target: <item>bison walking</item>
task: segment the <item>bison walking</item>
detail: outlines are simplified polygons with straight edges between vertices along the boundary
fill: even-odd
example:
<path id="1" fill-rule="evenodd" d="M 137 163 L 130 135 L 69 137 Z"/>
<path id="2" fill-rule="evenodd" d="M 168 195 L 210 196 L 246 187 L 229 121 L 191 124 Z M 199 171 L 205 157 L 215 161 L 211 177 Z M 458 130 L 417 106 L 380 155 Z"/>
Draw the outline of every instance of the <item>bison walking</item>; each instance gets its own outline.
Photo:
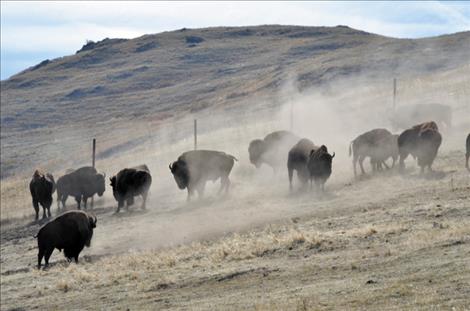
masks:
<path id="1" fill-rule="evenodd" d="M 310 180 L 314 182 L 317 187 L 324 191 L 324 186 L 326 182 L 330 176 L 332 172 L 332 160 L 335 156 L 335 152 L 333 155 L 328 154 L 327 146 L 323 145 L 319 148 L 311 150 L 307 166 L 310 174 Z"/>
<path id="2" fill-rule="evenodd" d="M 413 127 L 402 132 L 398 138 L 398 143 L 400 158 L 400 169 L 403 170 L 405 166 L 404 162 L 407 157 L 410 154 L 417 159 L 422 172 L 424 172 L 424 168 L 426 167 L 430 170 L 442 141 L 442 138 L 438 130 L 437 124 L 432 121 L 413 126 Z"/>
<path id="3" fill-rule="evenodd" d="M 38 233 L 35 237 L 37 238 L 39 252 L 38 253 L 38 270 L 41 266 L 42 258 L 45 257 L 45 266 L 48 266 L 50 257 L 55 248 L 60 251 L 64 250 L 64 255 L 70 262 L 73 258 L 77 264 L 80 253 L 86 245 L 89 248 L 93 234 L 93 230 L 96 226 L 97 220 L 95 216 L 92 216 L 82 211 L 69 211 L 55 218 L 40 228 Z"/>
<path id="4" fill-rule="evenodd" d="M 257 139 L 250 142 L 248 150 L 250 162 L 258 169 L 264 163 L 272 167 L 274 171 L 277 171 L 281 166 L 285 164 L 287 154 L 290 149 L 299 139 L 296 135 L 288 131 L 276 131 L 267 135 L 263 140 Z"/>
<path id="5" fill-rule="evenodd" d="M 35 220 L 38 220 L 39 212 L 39 203 L 43 209 L 43 219 L 46 218 L 46 209 L 49 217 L 51 217 L 50 207 L 53 199 L 52 196 L 56 188 L 56 184 L 52 175 L 48 173 L 46 174 L 36 170 L 33 175 L 31 181 L 29 185 L 30 191 L 32 198 L 32 203 L 36 213 Z"/>
<path id="6" fill-rule="evenodd" d="M 60 210 L 60 201 L 64 209 L 65 207 L 65 203 L 69 195 L 70 196 L 74 197 L 77 203 L 77 208 L 81 210 L 81 201 L 83 201 L 85 209 L 87 206 L 87 200 L 95 194 L 102 196 L 105 190 L 105 174 L 99 174 L 94 167 L 82 167 L 61 177 L 57 181 L 57 205 Z"/>
<path id="7" fill-rule="evenodd" d="M 308 139 L 304 138 L 297 142 L 297 144 L 292 147 L 288 153 L 287 168 L 288 168 L 289 186 L 290 190 L 294 189 L 292 185 L 293 172 L 296 171 L 298 178 L 302 185 L 305 185 L 310 179 L 310 173 L 307 166 L 309 159 L 310 154 L 313 149 L 317 149 L 313 142 Z"/>
<path id="8" fill-rule="evenodd" d="M 209 180 L 215 181 L 220 178 L 221 182 L 219 193 L 223 191 L 228 192 L 230 185 L 229 175 L 233 167 L 234 163 L 237 159 L 233 156 L 223 152 L 208 150 L 196 150 L 186 152 L 179 156 L 177 160 L 168 166 L 178 186 L 182 190 L 187 188 L 188 193 L 187 200 L 189 201 L 195 190 L 198 192 L 199 198 L 203 196 L 206 182 Z"/>
<path id="9" fill-rule="evenodd" d="M 122 169 L 117 175 L 110 178 L 112 188 L 114 197 L 118 203 L 117 213 L 124 206 L 124 202 L 126 202 L 126 209 L 134 203 L 134 196 L 142 195 L 143 201 L 141 208 L 145 209 L 148 192 L 152 182 L 152 178 L 148 168 L 145 164 L 135 167 Z"/>
<path id="10" fill-rule="evenodd" d="M 387 130 L 382 128 L 377 128 L 364 133 L 355 138 L 351 143 L 349 149 L 349 156 L 353 155 L 353 162 L 354 176 L 357 176 L 357 172 L 356 167 L 358 162 L 362 173 L 365 174 L 363 163 L 365 158 L 370 157 L 372 167 L 373 171 L 382 169 L 382 164 L 387 168 L 386 160 L 392 156 L 393 161 L 392 166 L 393 168 L 398 157 L 397 136 L 393 135 Z"/>

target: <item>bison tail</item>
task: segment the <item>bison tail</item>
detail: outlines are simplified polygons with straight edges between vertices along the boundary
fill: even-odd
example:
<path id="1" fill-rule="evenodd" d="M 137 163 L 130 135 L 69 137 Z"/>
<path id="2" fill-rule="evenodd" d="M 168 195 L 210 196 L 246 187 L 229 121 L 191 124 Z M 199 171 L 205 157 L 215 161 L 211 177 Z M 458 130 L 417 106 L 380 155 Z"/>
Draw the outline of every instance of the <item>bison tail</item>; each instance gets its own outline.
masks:
<path id="1" fill-rule="evenodd" d="M 229 157 L 238 162 L 238 159 L 235 157 L 231 155 L 229 155 Z"/>

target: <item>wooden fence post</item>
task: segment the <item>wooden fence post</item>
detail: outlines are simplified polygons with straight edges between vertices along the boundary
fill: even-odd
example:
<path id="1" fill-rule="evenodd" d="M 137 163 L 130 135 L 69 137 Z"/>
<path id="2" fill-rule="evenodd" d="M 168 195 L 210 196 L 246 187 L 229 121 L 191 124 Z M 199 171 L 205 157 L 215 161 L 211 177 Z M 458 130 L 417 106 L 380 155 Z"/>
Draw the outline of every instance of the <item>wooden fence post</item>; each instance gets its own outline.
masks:
<path id="1" fill-rule="evenodd" d="M 95 168 L 95 162 L 96 146 L 96 140 L 97 139 L 93 138 L 92 143 L 92 167 Z M 94 196 L 92 196 L 91 199 L 91 206 L 93 209 L 94 205 Z"/>

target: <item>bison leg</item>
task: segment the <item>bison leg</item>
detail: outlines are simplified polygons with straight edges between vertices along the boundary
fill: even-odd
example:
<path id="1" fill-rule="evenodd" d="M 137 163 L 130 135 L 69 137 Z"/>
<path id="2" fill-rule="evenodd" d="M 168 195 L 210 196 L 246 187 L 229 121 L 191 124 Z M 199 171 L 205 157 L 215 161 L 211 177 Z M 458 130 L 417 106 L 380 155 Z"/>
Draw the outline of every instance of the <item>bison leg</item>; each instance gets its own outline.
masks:
<path id="1" fill-rule="evenodd" d="M 365 158 L 364 156 L 360 156 L 359 159 L 359 164 L 361 171 L 362 174 L 365 174 L 365 171 L 363 166 L 363 162 Z"/>
<path id="2" fill-rule="evenodd" d="M 41 204 L 43 209 L 43 218 L 42 216 L 43 219 L 47 218 L 46 212 L 47 206 L 45 204 Z"/>
<path id="3" fill-rule="evenodd" d="M 288 172 L 289 184 L 289 188 L 291 192 L 293 188 L 292 186 L 293 170 L 292 168 L 288 168 Z"/>
<path id="4" fill-rule="evenodd" d="M 36 222 L 38 220 L 39 210 L 39 205 L 38 201 L 33 198 L 32 201 L 33 206 L 35 210 L 36 215 L 35 218 Z"/>
<path id="5" fill-rule="evenodd" d="M 148 192 L 143 192 L 142 195 L 143 200 L 142 204 L 141 209 L 145 210 L 146 208 L 146 199 L 147 201 Z"/>
<path id="6" fill-rule="evenodd" d="M 124 204 L 124 201 L 123 200 L 119 200 L 118 203 L 118 207 L 116 213 L 119 213 L 120 210 Z"/>
<path id="7" fill-rule="evenodd" d="M 381 164 L 383 164 L 386 169 L 389 170 L 390 168 L 386 163 L 385 159 L 384 161 L 381 162 Z"/>
<path id="8" fill-rule="evenodd" d="M 353 169 L 355 178 L 357 176 L 357 172 L 356 168 L 358 159 L 356 154 L 354 154 L 353 157 Z"/>
<path id="9" fill-rule="evenodd" d="M 62 195 L 61 200 L 63 209 L 64 209 L 66 208 L 66 204 L 65 204 L 68 197 L 68 195 Z"/>
<path id="10" fill-rule="evenodd" d="M 87 207 L 87 203 L 88 197 L 85 197 L 84 195 L 83 200 L 84 208 L 86 211 Z"/>
<path id="11" fill-rule="evenodd" d="M 45 266 L 46 268 L 49 264 L 49 259 L 53 252 L 54 248 L 48 248 L 47 250 L 46 248 L 45 255 Z"/>
<path id="12" fill-rule="evenodd" d="M 470 170 L 469 166 L 469 162 L 470 154 L 466 154 L 466 166 L 467 170 Z"/>
<path id="13" fill-rule="evenodd" d="M 39 249 L 38 258 L 38 263 L 37 268 L 40 269 L 41 265 L 42 259 L 44 256 L 45 251 L 44 250 L 41 246 Z"/>
<path id="14" fill-rule="evenodd" d="M 409 154 L 405 152 L 401 152 L 403 153 L 400 153 L 399 160 L 399 166 L 400 170 L 402 170 L 403 171 L 405 167 L 405 163 L 404 162 L 408 156 Z"/>
<path id="15" fill-rule="evenodd" d="M 75 199 L 77 203 L 77 207 L 80 211 L 81 207 L 81 196 L 75 196 Z"/>

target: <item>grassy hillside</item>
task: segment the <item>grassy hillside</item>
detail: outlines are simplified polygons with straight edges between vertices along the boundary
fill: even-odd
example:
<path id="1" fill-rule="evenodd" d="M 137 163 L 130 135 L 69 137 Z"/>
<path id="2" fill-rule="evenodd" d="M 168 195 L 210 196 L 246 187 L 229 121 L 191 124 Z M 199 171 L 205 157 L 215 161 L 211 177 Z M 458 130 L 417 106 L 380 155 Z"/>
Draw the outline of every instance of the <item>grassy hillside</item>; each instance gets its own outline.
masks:
<path id="1" fill-rule="evenodd" d="M 444 71 L 460 67 L 469 62 L 470 32 L 417 40 L 387 38 L 342 26 L 334 27 L 259 26 L 257 27 L 186 29 L 145 36 L 130 40 L 118 39 L 105 39 L 99 42 L 86 44 L 74 55 L 45 61 L 1 82 L 1 116 L 2 178 L 17 173 L 30 172 L 34 167 L 41 166 L 51 169 L 64 168 L 89 158 L 80 153 L 93 137 L 98 137 L 103 158 L 119 151 L 131 149 L 148 141 L 148 133 L 158 131 L 162 123 L 184 115 L 198 114 L 204 111 L 228 110 L 241 105 L 247 114 L 260 108 L 261 101 L 272 107 L 282 102 L 282 89 L 291 81 L 300 92 L 319 87 L 334 94 L 341 90 L 331 88 L 331 82 L 343 79 L 358 81 L 389 81 L 395 76 L 403 78 Z"/>

